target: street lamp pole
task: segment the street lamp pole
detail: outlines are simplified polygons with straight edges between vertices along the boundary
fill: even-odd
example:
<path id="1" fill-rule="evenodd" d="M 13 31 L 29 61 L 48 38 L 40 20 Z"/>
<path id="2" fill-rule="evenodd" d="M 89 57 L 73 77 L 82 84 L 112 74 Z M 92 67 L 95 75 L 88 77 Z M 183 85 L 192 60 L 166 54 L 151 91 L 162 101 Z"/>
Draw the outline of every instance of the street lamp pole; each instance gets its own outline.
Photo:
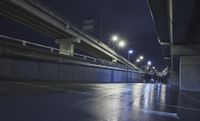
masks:
<path id="1" fill-rule="evenodd" d="M 129 62 L 129 57 L 130 53 L 128 51 L 128 60 Z"/>
<path id="2" fill-rule="evenodd" d="M 127 63 L 127 74 L 126 72 L 127 83 L 129 83 L 129 77 L 128 79 L 129 75 L 128 77 L 129 69 L 129 65 Z M 130 54 L 133 54 L 133 50 L 129 50 L 128 53 L 128 60 L 129 62 L 129 58 Z"/>
<path id="3" fill-rule="evenodd" d="M 109 46 L 111 44 L 113 50 L 115 49 L 114 44 L 118 43 L 119 39 L 118 35 L 114 35 L 111 37 L 111 41 L 109 41 Z M 113 43 L 111 43 L 111 42 L 112 42 Z"/>
<path id="4" fill-rule="evenodd" d="M 127 63 L 127 71 L 126 75 L 127 79 L 127 83 L 129 83 L 128 72 L 129 74 L 129 65 Z M 129 52 L 128 54 L 128 62 L 129 60 Z"/>

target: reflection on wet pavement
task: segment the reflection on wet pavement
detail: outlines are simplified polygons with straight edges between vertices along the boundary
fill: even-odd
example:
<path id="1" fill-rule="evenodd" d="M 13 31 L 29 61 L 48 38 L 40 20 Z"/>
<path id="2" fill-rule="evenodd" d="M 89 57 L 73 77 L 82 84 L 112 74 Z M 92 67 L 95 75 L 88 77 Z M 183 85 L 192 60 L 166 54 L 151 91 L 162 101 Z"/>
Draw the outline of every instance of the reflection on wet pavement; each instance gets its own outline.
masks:
<path id="1" fill-rule="evenodd" d="M 2 81 L 0 85 L 0 121 L 179 121 L 198 121 L 200 118 L 200 102 L 199 98 L 195 97 L 190 93 L 183 92 L 179 93 L 177 90 L 169 89 L 166 85 L 160 84 L 146 84 L 142 83 L 124 84 L 85 84 L 58 82 L 24 82 Z"/>

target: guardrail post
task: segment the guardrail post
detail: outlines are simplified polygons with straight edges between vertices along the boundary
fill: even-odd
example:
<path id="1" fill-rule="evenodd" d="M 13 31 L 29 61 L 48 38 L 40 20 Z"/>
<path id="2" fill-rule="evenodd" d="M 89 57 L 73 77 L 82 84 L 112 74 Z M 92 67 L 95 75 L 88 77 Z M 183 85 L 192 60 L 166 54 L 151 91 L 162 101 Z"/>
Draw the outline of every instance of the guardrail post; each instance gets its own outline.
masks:
<path id="1" fill-rule="evenodd" d="M 23 41 L 22 44 L 24 46 L 26 46 L 26 41 Z"/>
<path id="2" fill-rule="evenodd" d="M 55 49 L 51 48 L 51 52 L 55 51 L 53 50 Z"/>
<path id="3" fill-rule="evenodd" d="M 83 56 L 83 59 L 86 60 L 86 56 Z"/>

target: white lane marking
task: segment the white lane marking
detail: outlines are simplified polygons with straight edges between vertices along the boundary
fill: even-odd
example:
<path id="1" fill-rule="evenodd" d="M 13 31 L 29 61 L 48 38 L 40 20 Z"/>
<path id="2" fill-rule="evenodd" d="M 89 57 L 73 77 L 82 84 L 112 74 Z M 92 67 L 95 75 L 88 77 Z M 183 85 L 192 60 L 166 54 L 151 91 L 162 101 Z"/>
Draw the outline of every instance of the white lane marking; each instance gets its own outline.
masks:
<path id="1" fill-rule="evenodd" d="M 163 116 L 169 117 L 177 119 L 179 119 L 178 115 L 176 114 L 178 113 L 172 113 L 160 111 L 150 110 L 141 109 L 139 110 L 145 113 L 153 114 Z"/>
<path id="2" fill-rule="evenodd" d="M 197 101 L 200 102 L 200 100 L 197 98 L 189 95 L 185 93 L 181 92 L 180 94 L 181 94 L 188 97 L 192 98 L 192 99 Z"/>
<path id="3" fill-rule="evenodd" d="M 81 92 L 77 91 L 69 90 L 58 88 L 53 87 L 49 86 L 45 86 L 41 85 L 33 84 L 21 82 L 10 81 L 10 82 L 20 85 L 30 86 L 35 87 L 41 88 L 54 90 L 68 92 L 78 93 L 79 94 L 90 95 L 102 97 L 108 97 L 117 93 L 113 93 L 108 95 L 102 95 L 100 96 L 96 94 L 92 94 L 91 92 L 93 91 L 89 92 Z"/>
<path id="4" fill-rule="evenodd" d="M 55 88 L 47 86 L 43 86 L 34 84 L 30 84 L 21 82 L 11 82 L 19 85 L 22 85 L 29 86 L 42 88 L 55 90 L 59 91 L 70 92 L 81 94 L 87 94 L 87 92 L 80 92 L 71 90 L 67 90 L 58 88 Z"/>
<path id="5" fill-rule="evenodd" d="M 183 109 L 188 110 L 200 111 L 200 109 L 199 108 L 195 108 L 185 107 L 172 105 L 166 104 L 154 103 L 155 105 L 159 105 L 171 107 Z"/>

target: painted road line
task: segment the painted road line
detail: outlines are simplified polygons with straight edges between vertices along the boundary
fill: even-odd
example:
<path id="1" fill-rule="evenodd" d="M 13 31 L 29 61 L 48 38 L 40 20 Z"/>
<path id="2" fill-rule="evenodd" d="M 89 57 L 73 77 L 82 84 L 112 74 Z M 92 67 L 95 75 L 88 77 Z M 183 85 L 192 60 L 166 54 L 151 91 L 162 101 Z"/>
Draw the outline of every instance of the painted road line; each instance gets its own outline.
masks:
<path id="1" fill-rule="evenodd" d="M 185 93 L 181 92 L 180 94 L 184 95 L 185 96 L 189 97 L 198 102 L 200 102 L 200 100 L 197 98 L 189 95 Z"/>
<path id="2" fill-rule="evenodd" d="M 200 109 L 198 108 L 192 108 L 188 107 L 178 106 L 166 104 L 155 103 L 153 104 L 162 106 L 171 107 L 183 109 L 187 110 L 200 111 Z"/>
<path id="3" fill-rule="evenodd" d="M 177 114 L 178 113 L 171 113 L 162 111 L 148 110 L 144 109 L 140 109 L 141 112 L 152 114 L 162 116 L 173 118 L 178 119 L 180 119 Z"/>
<path id="4" fill-rule="evenodd" d="M 84 95 L 89 93 L 86 92 L 80 92 L 71 90 L 67 90 L 63 89 L 50 87 L 48 86 L 44 86 L 33 84 L 26 83 L 22 82 L 16 82 L 12 81 L 12 83 L 20 85 L 29 86 L 40 88 L 49 89 L 58 91 L 71 92 L 80 94 L 84 94 Z"/>

